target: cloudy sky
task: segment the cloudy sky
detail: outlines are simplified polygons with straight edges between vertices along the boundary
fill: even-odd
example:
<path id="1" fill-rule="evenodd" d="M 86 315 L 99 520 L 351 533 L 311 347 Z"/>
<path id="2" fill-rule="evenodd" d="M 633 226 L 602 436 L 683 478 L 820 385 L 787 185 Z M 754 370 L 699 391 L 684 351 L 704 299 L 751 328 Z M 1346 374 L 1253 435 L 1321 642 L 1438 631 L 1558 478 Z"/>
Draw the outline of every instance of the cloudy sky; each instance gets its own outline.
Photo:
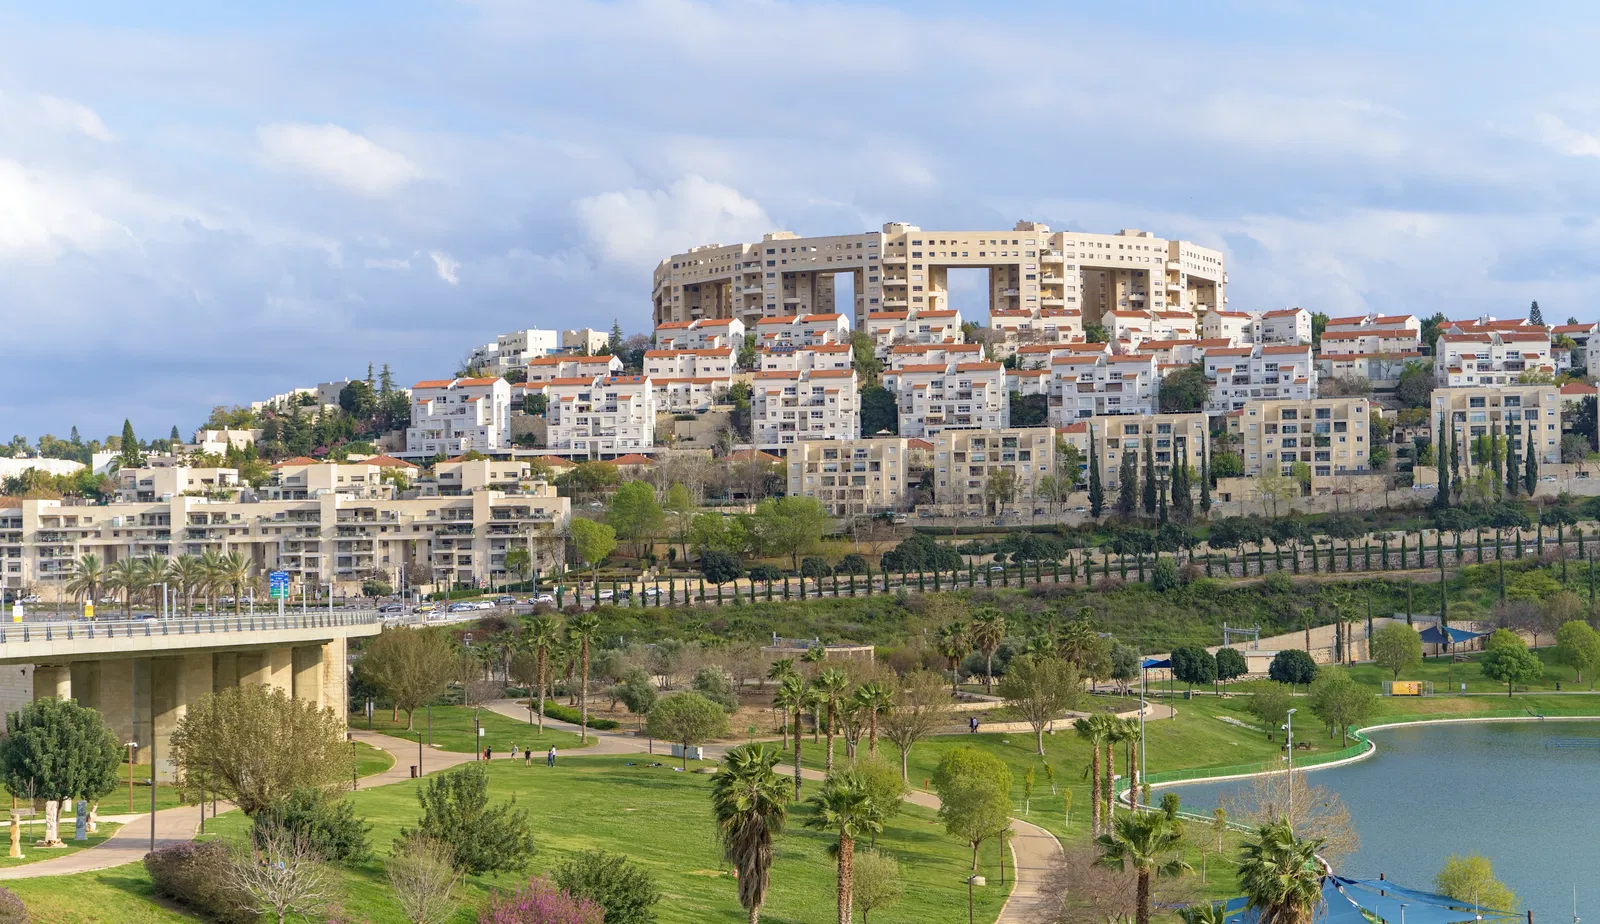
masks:
<path id="1" fill-rule="evenodd" d="M 195 426 L 210 409 L 391 364 L 402 380 L 447 374 L 474 344 L 521 326 L 648 326 L 649 272 L 659 257 L 697 243 L 728 242 L 782 227 L 804 234 L 856 232 L 901 219 L 929 228 L 1009 227 L 1019 217 L 1092 232 L 1132 226 L 1221 248 L 1229 255 L 1232 307 L 1516 314 L 1538 298 L 1548 318 L 1592 318 L 1600 256 L 1600 86 L 1592 62 L 1600 18 L 1588 4 L 1334 3 L 1264 0 L 1204 3 L 819 3 L 670 0 L 514 0 L 57 3 L 0 6 L 0 440 L 12 433 L 103 436 L 131 417 L 142 436 Z"/>

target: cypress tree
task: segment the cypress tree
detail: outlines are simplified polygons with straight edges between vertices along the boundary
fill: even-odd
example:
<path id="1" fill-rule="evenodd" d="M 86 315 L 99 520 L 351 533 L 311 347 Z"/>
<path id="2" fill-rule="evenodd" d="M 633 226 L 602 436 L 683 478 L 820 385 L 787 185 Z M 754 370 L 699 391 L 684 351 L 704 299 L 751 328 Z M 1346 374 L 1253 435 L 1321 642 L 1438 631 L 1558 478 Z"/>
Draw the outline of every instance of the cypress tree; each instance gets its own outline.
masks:
<path id="1" fill-rule="evenodd" d="M 1144 441 L 1144 476 L 1142 498 L 1142 504 L 1144 512 L 1147 516 L 1154 516 L 1157 512 L 1157 481 L 1155 471 L 1153 449 L 1153 440 L 1147 436 Z"/>
<path id="2" fill-rule="evenodd" d="M 1498 422 L 1491 425 L 1490 448 L 1491 456 L 1497 491 L 1504 480 L 1503 448 Z"/>
<path id="3" fill-rule="evenodd" d="M 1133 515 L 1137 507 L 1137 450 L 1130 451 L 1123 447 L 1118 476 L 1118 496 L 1116 506 L 1117 513 L 1125 519 Z"/>
<path id="4" fill-rule="evenodd" d="M 1438 437 L 1435 443 L 1435 449 L 1438 489 L 1434 502 L 1434 506 L 1440 508 L 1447 506 L 1450 490 L 1450 473 L 1445 443 L 1445 416 L 1441 415 L 1439 424 Z"/>
<path id="5" fill-rule="evenodd" d="M 1165 524 L 1168 520 L 1168 491 L 1167 482 L 1164 480 L 1159 483 L 1158 489 L 1157 508 L 1157 513 L 1158 523 Z"/>
<path id="6" fill-rule="evenodd" d="M 124 468 L 138 468 L 143 466 L 144 458 L 139 448 L 139 444 L 130 420 L 125 418 L 122 433 L 119 460 L 119 467 Z"/>
<path id="7" fill-rule="evenodd" d="M 1527 494 L 1532 497 L 1536 490 L 1539 476 L 1538 471 L 1537 453 L 1535 449 L 1534 439 L 1530 432 L 1524 457 L 1525 464 L 1524 481 Z"/>
<path id="8" fill-rule="evenodd" d="M 1200 474 L 1200 507 L 1203 513 L 1209 514 L 1212 504 L 1210 492 L 1211 482 L 1211 475 L 1209 467 L 1209 451 L 1208 441 L 1202 443 L 1202 466 Z"/>
<path id="9" fill-rule="evenodd" d="M 1462 490 L 1461 458 L 1459 448 L 1458 431 L 1453 426 L 1450 430 L 1450 461 L 1452 498 L 1459 500 Z"/>
<path id="10" fill-rule="evenodd" d="M 1508 437 L 1507 462 L 1505 474 L 1505 497 L 1510 498 L 1516 497 L 1520 480 L 1518 472 L 1520 465 L 1517 455 L 1510 443 Z"/>
<path id="11" fill-rule="evenodd" d="M 1092 425 L 1089 428 L 1090 433 L 1088 489 L 1091 512 L 1092 516 L 1097 519 L 1102 515 L 1104 507 L 1104 490 L 1101 477 L 1099 454 Z"/>
<path id="12" fill-rule="evenodd" d="M 1186 447 L 1179 457 L 1178 466 L 1174 473 L 1172 489 L 1172 502 L 1173 510 L 1180 522 L 1188 522 L 1193 516 L 1193 505 L 1187 460 Z"/>

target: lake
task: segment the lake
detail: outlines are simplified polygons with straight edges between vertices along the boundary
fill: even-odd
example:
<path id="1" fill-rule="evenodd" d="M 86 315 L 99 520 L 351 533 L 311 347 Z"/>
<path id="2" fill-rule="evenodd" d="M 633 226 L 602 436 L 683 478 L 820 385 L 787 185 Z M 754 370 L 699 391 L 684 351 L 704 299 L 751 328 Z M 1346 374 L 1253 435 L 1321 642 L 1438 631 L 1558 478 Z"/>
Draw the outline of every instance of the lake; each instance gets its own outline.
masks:
<path id="1" fill-rule="evenodd" d="M 1310 772 L 1309 782 L 1337 791 L 1349 809 L 1361 838 L 1361 850 L 1337 872 L 1357 878 L 1375 878 L 1381 872 L 1404 886 L 1431 889 L 1433 877 L 1450 854 L 1477 852 L 1491 859 L 1497 875 L 1534 914 L 1535 923 L 1552 924 L 1572 919 L 1572 887 L 1577 886 L 1578 913 L 1586 917 L 1600 914 L 1600 748 L 1551 747 L 1552 739 L 1590 739 L 1600 745 L 1600 721 L 1532 721 L 1427 725 L 1376 731 L 1369 736 L 1378 746 L 1377 755 L 1357 763 Z M 1209 812 L 1221 795 L 1240 787 L 1239 781 L 1175 786 L 1186 811 Z"/>

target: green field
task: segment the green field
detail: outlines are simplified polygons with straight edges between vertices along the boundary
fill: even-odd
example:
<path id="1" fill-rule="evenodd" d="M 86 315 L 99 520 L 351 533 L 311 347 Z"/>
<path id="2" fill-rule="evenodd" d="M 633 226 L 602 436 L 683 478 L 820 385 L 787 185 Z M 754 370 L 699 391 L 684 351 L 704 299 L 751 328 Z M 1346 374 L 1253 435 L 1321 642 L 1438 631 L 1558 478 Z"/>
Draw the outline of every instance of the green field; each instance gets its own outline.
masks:
<path id="1" fill-rule="evenodd" d="M 61 877 L 46 877 L 8 881 L 3 886 L 23 899 L 33 921 L 54 924 L 171 924 L 178 922 L 193 924 L 198 918 L 158 904 L 152 893 L 151 883 L 141 862 L 112 869 Z"/>
<path id="2" fill-rule="evenodd" d="M 44 836 L 44 820 L 42 812 L 34 818 L 32 826 L 25 819 L 22 825 L 22 858 L 0 857 L 0 868 L 22 866 L 59 857 L 97 846 L 115 833 L 122 826 L 116 823 L 100 822 L 96 833 L 90 835 L 82 842 L 74 840 L 75 822 L 72 816 L 64 810 L 59 832 L 65 846 L 48 849 L 34 846 L 35 841 Z M 0 837 L 9 838 L 9 831 L 0 833 Z"/>
<path id="3" fill-rule="evenodd" d="M 1451 656 L 1425 658 L 1421 666 L 1403 671 L 1399 680 L 1431 681 L 1436 694 L 1463 692 L 1459 685 L 1466 684 L 1466 693 L 1506 693 L 1506 685 L 1485 678 L 1477 661 L 1483 654 L 1477 651 L 1462 653 L 1467 662 L 1456 663 Z M 1536 653 L 1544 664 L 1544 677 L 1532 684 L 1516 686 L 1517 692 L 1553 692 L 1559 682 L 1563 691 L 1587 691 L 1593 688 L 1593 677 L 1578 683 L 1573 667 L 1560 663 L 1554 648 L 1538 648 Z M 1383 682 L 1393 679 L 1393 673 L 1373 664 L 1360 664 L 1349 669 L 1353 678 L 1380 688 Z"/>
<path id="4" fill-rule="evenodd" d="M 431 710 L 431 729 L 427 710 L 418 710 L 415 716 L 415 729 L 407 732 L 404 712 L 396 722 L 391 711 L 379 709 L 373 713 L 370 729 L 415 743 L 418 731 L 437 750 L 473 753 L 474 710 L 468 707 L 435 705 Z M 547 727 L 542 736 L 537 733 L 537 726 L 531 726 L 524 720 L 512 719 L 486 708 L 478 711 L 476 718 L 485 733 L 481 739 L 482 744 L 497 753 L 508 753 L 513 742 L 520 748 L 532 745 L 536 751 L 546 750 L 553 745 L 562 751 L 581 747 L 578 734 Z M 351 728 L 367 730 L 369 723 L 365 715 L 352 715 Z"/>

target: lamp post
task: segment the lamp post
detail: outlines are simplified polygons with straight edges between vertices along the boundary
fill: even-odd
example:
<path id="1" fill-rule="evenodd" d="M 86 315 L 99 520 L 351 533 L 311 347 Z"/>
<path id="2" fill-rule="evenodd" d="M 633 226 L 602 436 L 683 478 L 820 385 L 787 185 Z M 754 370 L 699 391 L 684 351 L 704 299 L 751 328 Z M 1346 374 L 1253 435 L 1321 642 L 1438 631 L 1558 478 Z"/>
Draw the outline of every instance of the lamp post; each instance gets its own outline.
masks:
<path id="1" fill-rule="evenodd" d="M 1286 715 L 1287 720 L 1284 728 L 1287 733 L 1288 787 L 1288 813 L 1289 823 L 1292 831 L 1293 819 L 1293 756 L 1292 717 L 1297 712 L 1296 708 L 1290 708 Z"/>
<path id="2" fill-rule="evenodd" d="M 134 807 L 134 771 L 135 751 L 138 746 L 137 741 L 130 741 L 125 744 L 128 749 L 129 795 L 129 813 L 132 814 Z"/>

